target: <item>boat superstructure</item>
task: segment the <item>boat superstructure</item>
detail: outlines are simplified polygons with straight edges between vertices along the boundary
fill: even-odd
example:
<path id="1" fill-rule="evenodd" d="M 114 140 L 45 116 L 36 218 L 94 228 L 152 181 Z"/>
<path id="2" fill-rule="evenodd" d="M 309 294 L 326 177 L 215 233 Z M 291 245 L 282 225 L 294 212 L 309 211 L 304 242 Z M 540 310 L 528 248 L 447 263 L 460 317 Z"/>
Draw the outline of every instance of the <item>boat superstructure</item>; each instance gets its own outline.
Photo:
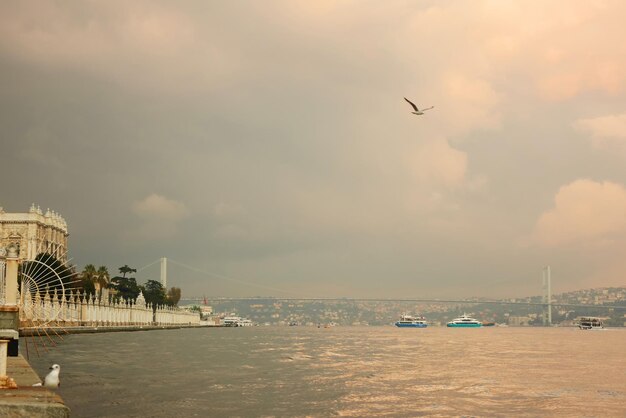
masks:
<path id="1" fill-rule="evenodd" d="M 453 319 L 453 320 L 447 323 L 447 327 L 473 328 L 482 327 L 482 323 L 479 321 L 464 314 L 461 317 Z"/>
<path id="2" fill-rule="evenodd" d="M 232 315 L 226 317 L 222 319 L 222 324 L 227 327 L 237 327 L 252 326 L 253 322 L 251 320 L 237 316 Z"/>
<path id="3" fill-rule="evenodd" d="M 400 318 L 395 324 L 398 327 L 424 328 L 428 326 L 426 321 L 424 317 L 415 317 L 407 314 L 403 314 Z"/>
<path id="4" fill-rule="evenodd" d="M 581 317 L 579 320 L 578 325 L 580 329 L 585 330 L 600 330 L 604 329 L 603 323 L 601 318 L 595 317 Z"/>

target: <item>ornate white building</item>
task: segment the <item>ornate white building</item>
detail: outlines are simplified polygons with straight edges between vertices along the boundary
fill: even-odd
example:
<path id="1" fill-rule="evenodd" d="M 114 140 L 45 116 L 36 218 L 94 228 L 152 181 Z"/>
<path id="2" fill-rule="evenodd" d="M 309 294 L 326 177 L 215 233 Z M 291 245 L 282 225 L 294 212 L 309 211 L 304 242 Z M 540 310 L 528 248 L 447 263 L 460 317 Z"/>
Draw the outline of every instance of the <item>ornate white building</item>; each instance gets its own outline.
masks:
<path id="1" fill-rule="evenodd" d="M 39 253 L 48 253 L 53 255 L 59 260 L 63 262 L 67 261 L 67 241 L 68 235 L 67 224 L 63 218 L 57 213 L 48 209 L 45 213 L 33 204 L 27 213 L 7 213 L 0 206 L 0 248 L 6 248 L 12 243 L 19 247 L 19 259 L 24 260 L 34 260 Z"/>

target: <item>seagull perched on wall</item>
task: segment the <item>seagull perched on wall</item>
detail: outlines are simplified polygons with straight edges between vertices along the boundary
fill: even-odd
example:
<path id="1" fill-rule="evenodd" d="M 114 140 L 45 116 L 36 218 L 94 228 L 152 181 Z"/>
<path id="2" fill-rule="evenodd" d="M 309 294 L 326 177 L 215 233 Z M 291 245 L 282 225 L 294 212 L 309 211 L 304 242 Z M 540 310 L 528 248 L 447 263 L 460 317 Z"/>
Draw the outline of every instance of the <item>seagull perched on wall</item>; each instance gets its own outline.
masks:
<path id="1" fill-rule="evenodd" d="M 60 385 L 60 381 L 59 377 L 60 371 L 60 366 L 57 364 L 55 364 L 50 367 L 51 371 L 47 374 L 42 385 L 42 383 L 37 383 L 32 386 L 41 386 L 52 389 L 57 389 Z"/>
<path id="2" fill-rule="evenodd" d="M 420 111 L 416 105 L 405 97 L 404 99 L 411 105 L 414 110 L 412 113 L 416 115 L 423 115 L 424 113 L 424 111 L 429 110 L 434 108 L 434 106 L 432 106 L 428 108 L 423 109 Z"/>

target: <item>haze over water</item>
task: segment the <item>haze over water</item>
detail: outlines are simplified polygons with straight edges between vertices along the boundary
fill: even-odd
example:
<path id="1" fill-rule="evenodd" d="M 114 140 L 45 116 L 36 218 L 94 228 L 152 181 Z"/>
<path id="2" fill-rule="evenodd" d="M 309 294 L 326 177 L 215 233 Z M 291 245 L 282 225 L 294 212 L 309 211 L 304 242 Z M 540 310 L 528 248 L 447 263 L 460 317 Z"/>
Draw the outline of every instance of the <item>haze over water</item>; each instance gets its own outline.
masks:
<path id="1" fill-rule="evenodd" d="M 389 327 L 337 327 L 333 328 L 289 327 L 214 328 L 69 336 L 57 347 L 39 357 L 31 357 L 31 363 L 42 376 L 51 363 L 62 365 L 62 383 L 59 393 L 71 408 L 74 417 L 275 416 L 552 416 L 618 417 L 626 415 L 626 355 L 626 333 L 623 329 L 591 332 L 568 328 L 397 329 Z"/>

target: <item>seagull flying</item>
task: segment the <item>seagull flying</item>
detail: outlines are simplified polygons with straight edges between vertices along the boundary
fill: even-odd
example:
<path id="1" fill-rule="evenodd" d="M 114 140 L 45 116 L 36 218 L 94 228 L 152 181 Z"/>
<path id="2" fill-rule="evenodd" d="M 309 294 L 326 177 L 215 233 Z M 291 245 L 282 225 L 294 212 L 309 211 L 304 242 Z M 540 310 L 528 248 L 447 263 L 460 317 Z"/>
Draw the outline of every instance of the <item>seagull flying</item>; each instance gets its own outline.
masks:
<path id="1" fill-rule="evenodd" d="M 420 110 L 419 110 L 417 106 L 405 97 L 404 99 L 411 105 L 414 110 L 412 113 L 416 115 L 423 115 L 424 113 L 424 111 L 429 110 L 434 108 L 434 106 Z"/>
<path id="2" fill-rule="evenodd" d="M 60 385 L 59 375 L 60 371 L 60 366 L 57 364 L 55 364 L 50 367 L 51 372 L 47 374 L 42 385 L 42 383 L 37 383 L 32 386 L 41 386 L 48 388 L 55 389 L 59 387 Z"/>

